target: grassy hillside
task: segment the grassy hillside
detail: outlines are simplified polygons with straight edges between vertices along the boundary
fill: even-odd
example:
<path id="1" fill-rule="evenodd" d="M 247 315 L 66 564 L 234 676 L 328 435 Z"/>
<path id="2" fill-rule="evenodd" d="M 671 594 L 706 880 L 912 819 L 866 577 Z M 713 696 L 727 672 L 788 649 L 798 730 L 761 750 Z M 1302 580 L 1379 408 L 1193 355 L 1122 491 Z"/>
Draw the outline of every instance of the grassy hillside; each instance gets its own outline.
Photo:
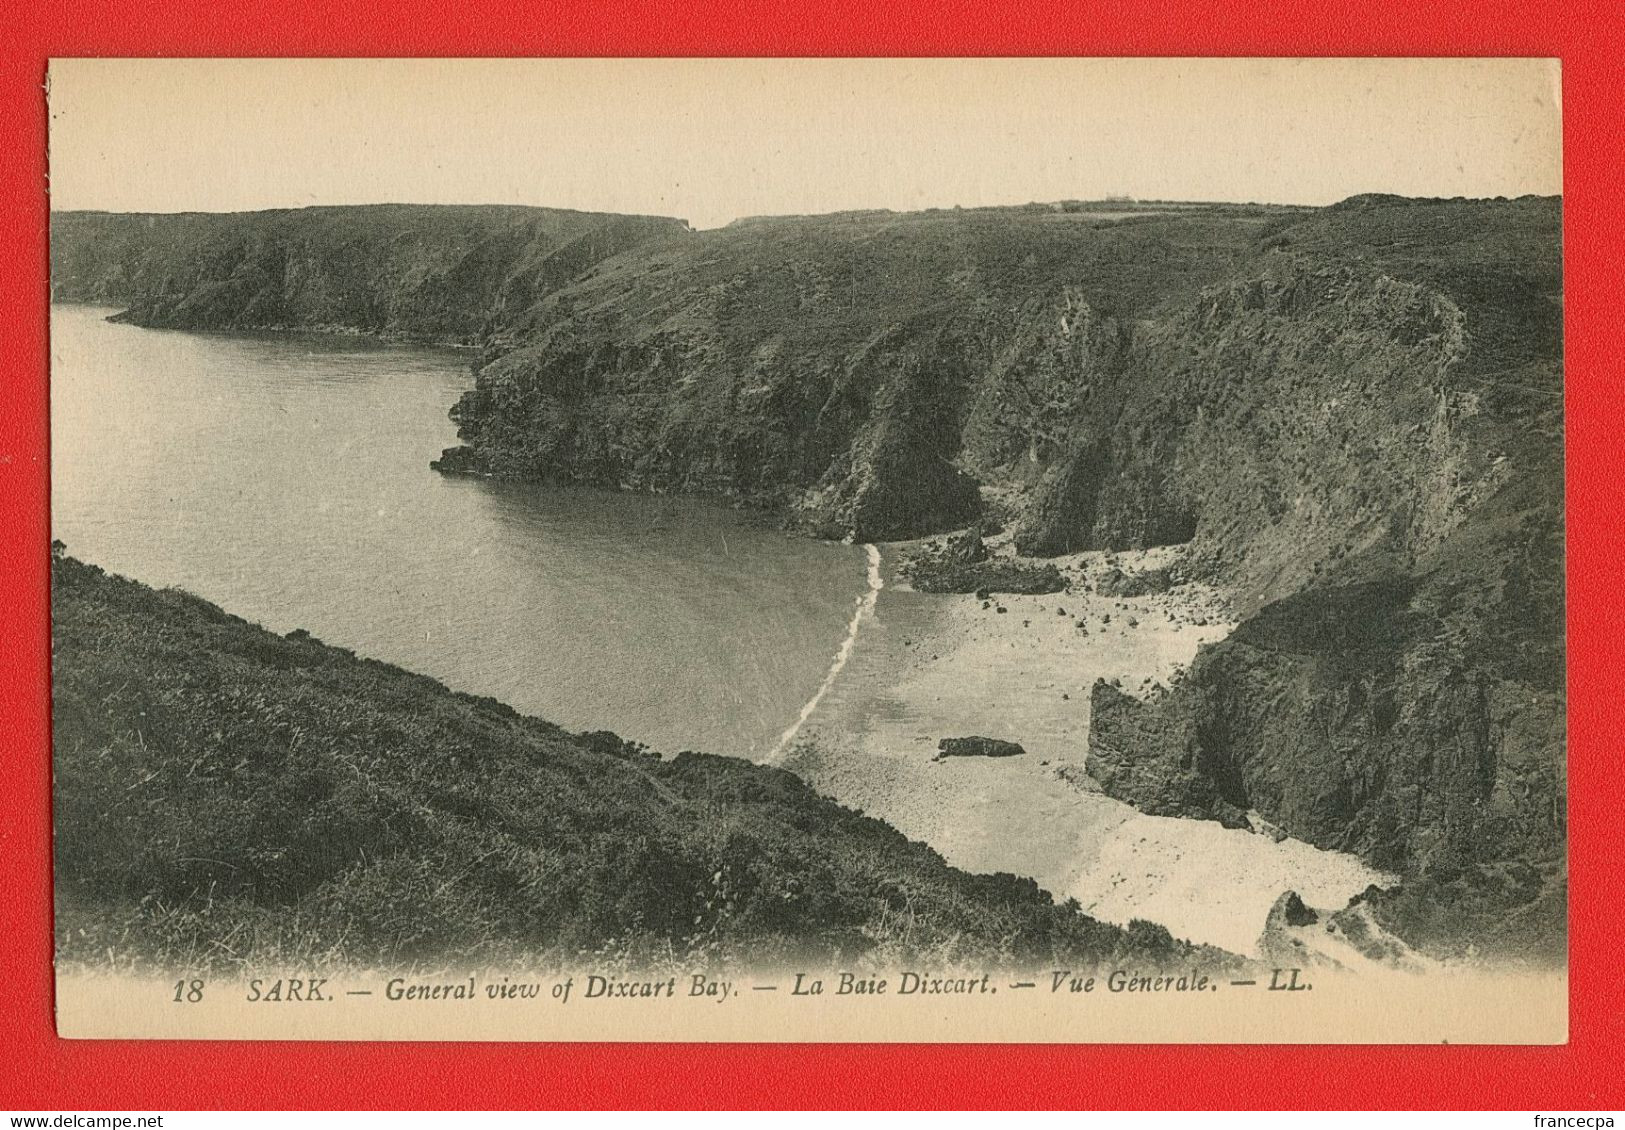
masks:
<path id="1" fill-rule="evenodd" d="M 63 960 L 235 965 L 316 960 L 389 965 L 416 962 L 684 961 L 885 960 L 1098 964 L 1228 960 L 1173 943 L 1159 926 L 1108 927 L 1054 901 L 1027 879 L 963 874 L 882 823 L 820 798 L 787 772 L 691 752 L 666 761 L 609 734 L 573 735 L 489 700 L 453 693 L 432 680 L 322 644 L 300 631 L 281 638 L 188 595 L 113 577 L 58 552 L 53 562 L 57 926 Z"/>

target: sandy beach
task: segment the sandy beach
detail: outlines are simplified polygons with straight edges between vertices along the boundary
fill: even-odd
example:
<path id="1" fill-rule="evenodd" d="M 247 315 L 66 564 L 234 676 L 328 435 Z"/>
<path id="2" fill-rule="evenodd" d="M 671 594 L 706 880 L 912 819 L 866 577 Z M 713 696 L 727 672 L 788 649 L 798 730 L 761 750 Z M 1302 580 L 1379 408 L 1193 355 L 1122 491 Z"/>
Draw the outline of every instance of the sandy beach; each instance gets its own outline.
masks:
<path id="1" fill-rule="evenodd" d="M 1270 907 L 1283 890 L 1294 889 L 1312 906 L 1334 907 L 1383 877 L 1354 857 L 1201 821 L 1148 816 L 1099 793 L 1086 775 L 1090 689 L 1097 679 L 1117 680 L 1129 693 L 1154 694 L 1193 658 L 1200 644 L 1220 639 L 1233 628 L 1218 591 L 1193 583 L 1147 597 L 1108 597 L 1089 590 L 1112 565 L 1129 574 L 1174 562 L 1175 548 L 1116 554 L 1081 553 L 1055 559 L 1074 591 L 1039 596 L 997 595 L 987 604 L 973 596 L 914 592 L 896 573 L 905 545 L 881 546 L 883 586 L 866 610 L 842 670 L 781 755 L 780 763 L 844 804 L 873 814 L 936 848 L 954 865 L 978 872 L 1004 871 L 1032 877 L 1059 898 L 1074 897 L 1091 915 L 1117 924 L 1140 918 L 1163 924 L 1176 936 L 1253 955 Z M 1027 752 L 1018 757 L 934 759 L 939 739 L 972 735 L 1019 742 Z M 994 552 L 1009 552 L 1002 539 L 989 539 Z"/>

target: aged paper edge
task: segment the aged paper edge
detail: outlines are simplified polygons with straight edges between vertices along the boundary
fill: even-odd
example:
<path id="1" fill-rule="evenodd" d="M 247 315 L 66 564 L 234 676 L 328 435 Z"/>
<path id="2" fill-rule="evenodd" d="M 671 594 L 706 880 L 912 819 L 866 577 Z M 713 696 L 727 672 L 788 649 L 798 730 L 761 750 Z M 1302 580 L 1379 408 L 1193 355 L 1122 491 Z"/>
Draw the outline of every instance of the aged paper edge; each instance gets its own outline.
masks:
<path id="1" fill-rule="evenodd" d="M 474 999 L 390 1000 L 392 978 L 381 975 L 327 977 L 310 1000 L 310 976 L 219 979 L 137 978 L 95 973 L 65 973 L 57 979 L 57 1032 L 69 1039 L 589 1041 L 594 1042 L 785 1042 L 1370 1044 L 1375 1043 L 1562 1044 L 1569 1038 L 1567 973 L 1468 971 L 1384 976 L 1282 971 L 1273 990 L 1267 974 L 1255 984 L 1212 983 L 1203 991 L 1113 991 L 1102 973 L 1088 992 L 1052 988 L 1052 970 L 1024 976 L 1028 989 L 1009 976 L 990 976 L 990 991 L 954 996 L 894 995 L 900 973 L 856 973 L 857 978 L 887 979 L 889 991 L 878 995 L 838 993 L 840 972 L 804 972 L 803 989 L 820 979 L 824 992 L 793 994 L 795 974 L 732 982 L 725 1000 L 694 992 L 696 974 L 671 974 L 673 992 L 658 999 L 587 999 L 588 972 L 540 976 L 473 974 Z M 403 977 L 401 985 L 460 985 L 470 974 Z M 519 983 L 535 987 L 531 997 L 499 996 Z M 573 985 L 562 1003 L 558 989 L 567 978 Z M 194 981 L 201 981 L 196 1002 L 187 998 Z"/>

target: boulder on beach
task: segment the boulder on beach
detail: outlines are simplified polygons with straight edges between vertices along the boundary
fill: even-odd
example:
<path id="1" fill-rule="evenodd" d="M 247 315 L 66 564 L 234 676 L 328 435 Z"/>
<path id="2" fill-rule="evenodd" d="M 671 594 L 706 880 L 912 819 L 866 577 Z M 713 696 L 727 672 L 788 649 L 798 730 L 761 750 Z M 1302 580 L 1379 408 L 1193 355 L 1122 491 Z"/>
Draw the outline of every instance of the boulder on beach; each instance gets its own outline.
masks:
<path id="1" fill-rule="evenodd" d="M 957 756 L 1006 757 L 1023 755 L 1025 751 L 1021 745 L 1014 742 L 977 736 L 955 738 L 944 738 L 939 741 L 937 758 Z"/>

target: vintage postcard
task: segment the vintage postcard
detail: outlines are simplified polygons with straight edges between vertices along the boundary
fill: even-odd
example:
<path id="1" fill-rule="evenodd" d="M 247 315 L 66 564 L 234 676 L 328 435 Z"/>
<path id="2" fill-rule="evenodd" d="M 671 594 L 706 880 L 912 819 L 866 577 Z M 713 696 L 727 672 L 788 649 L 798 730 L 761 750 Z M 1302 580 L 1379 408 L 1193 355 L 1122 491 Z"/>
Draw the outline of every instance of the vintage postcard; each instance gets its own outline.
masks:
<path id="1" fill-rule="evenodd" d="M 1568 1032 L 1560 69 L 1554 60 L 122 60 L 58 60 L 50 70 L 53 741 L 58 1031 L 66 1037 L 548 1040 L 1555 1043 Z"/>

